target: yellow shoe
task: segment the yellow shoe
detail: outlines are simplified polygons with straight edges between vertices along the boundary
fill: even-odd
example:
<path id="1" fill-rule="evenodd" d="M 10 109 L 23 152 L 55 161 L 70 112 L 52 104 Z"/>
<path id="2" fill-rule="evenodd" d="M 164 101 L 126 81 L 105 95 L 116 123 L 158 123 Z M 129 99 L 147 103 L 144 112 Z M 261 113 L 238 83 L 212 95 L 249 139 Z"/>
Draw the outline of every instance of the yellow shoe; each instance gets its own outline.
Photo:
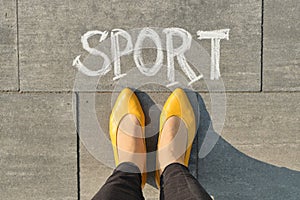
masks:
<path id="1" fill-rule="evenodd" d="M 179 117 L 184 123 L 187 128 L 188 132 L 188 137 L 187 148 L 184 159 L 184 166 L 188 166 L 192 145 L 196 132 L 196 125 L 194 112 L 189 100 L 185 93 L 182 89 L 178 88 L 173 91 L 173 92 L 169 97 L 166 102 L 162 110 L 162 112 L 160 116 L 160 127 L 159 132 L 158 143 L 159 143 L 161 133 L 165 123 L 170 117 L 175 116 Z M 159 168 L 156 172 L 156 182 L 158 189 L 160 186 L 160 175 Z"/>
<path id="2" fill-rule="evenodd" d="M 135 115 L 139 122 L 142 128 L 143 135 L 145 136 L 144 130 L 145 124 L 145 119 L 143 111 L 139 101 L 137 97 L 134 93 L 133 91 L 128 88 L 126 88 L 122 90 L 117 99 L 111 113 L 110 118 L 109 128 L 111 141 L 113 149 L 116 167 L 119 163 L 118 151 L 117 142 L 117 134 L 119 126 L 120 123 L 124 116 L 128 114 L 132 114 Z M 142 188 L 143 188 L 146 182 L 146 169 L 142 174 Z M 144 142 L 146 148 L 146 146 L 145 137 L 144 138 Z M 145 166 L 146 168 L 146 163 Z"/>

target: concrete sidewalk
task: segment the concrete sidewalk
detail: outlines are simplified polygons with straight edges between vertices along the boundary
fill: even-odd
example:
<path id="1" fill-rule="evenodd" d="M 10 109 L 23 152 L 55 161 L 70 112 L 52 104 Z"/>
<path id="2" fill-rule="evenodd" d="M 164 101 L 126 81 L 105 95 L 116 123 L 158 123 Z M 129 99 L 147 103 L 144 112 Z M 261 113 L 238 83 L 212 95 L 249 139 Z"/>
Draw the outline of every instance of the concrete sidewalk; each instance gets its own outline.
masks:
<path id="1" fill-rule="evenodd" d="M 210 122 L 215 123 L 212 113 L 210 94 L 207 90 L 200 87 L 197 92 L 201 113 L 200 127 L 194 145 L 190 169 L 208 192 L 220 200 L 242 199 L 298 200 L 300 193 L 300 101 L 299 32 L 299 4 L 296 0 L 276 1 L 241 1 L 235 0 L 223 1 L 169 0 L 163 1 L 109 0 L 65 1 L 1 0 L 0 5 L 0 155 L 0 189 L 1 199 L 91 199 L 113 170 L 102 162 L 98 161 L 90 150 L 77 135 L 90 132 L 84 128 L 85 105 L 91 104 L 88 95 L 95 95 L 95 112 L 90 114 L 96 116 L 105 133 L 108 133 L 108 119 L 111 109 L 111 103 L 115 96 L 113 74 L 109 72 L 94 91 L 73 93 L 74 82 L 77 72 L 71 65 L 77 55 L 87 56 L 80 41 L 83 34 L 91 30 L 110 30 L 120 28 L 126 30 L 145 27 L 180 27 L 190 32 L 195 39 L 197 30 L 212 30 L 230 28 L 230 40 L 221 40 L 221 57 L 220 61 L 221 73 L 226 90 L 226 114 L 224 127 L 221 132 L 208 129 Z M 149 86 L 145 94 L 143 88 L 138 95 L 146 113 L 154 102 L 162 106 L 170 92 L 155 86 Z M 211 140 L 218 138 L 216 144 L 207 156 L 203 158 L 197 157 L 200 149 L 206 148 L 204 138 L 208 135 Z M 158 199 L 158 191 L 154 186 L 150 176 L 144 192 L 146 199 Z M 210 53 L 210 40 L 199 41 L 206 51 Z M 97 154 L 112 155 L 111 149 L 105 148 Z M 124 56 L 122 63 L 132 63 L 132 57 Z M 153 116 L 152 123 L 159 116 Z"/>

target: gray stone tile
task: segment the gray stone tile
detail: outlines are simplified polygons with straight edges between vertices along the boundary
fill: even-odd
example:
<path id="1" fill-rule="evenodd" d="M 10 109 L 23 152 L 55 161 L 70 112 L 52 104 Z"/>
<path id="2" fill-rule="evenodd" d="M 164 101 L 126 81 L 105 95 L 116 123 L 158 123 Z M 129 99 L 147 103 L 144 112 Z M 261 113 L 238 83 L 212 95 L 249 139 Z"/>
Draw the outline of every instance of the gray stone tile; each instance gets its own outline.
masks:
<path id="1" fill-rule="evenodd" d="M 57 1 L 32 1 L 28 0 L 19 2 L 19 21 L 20 55 L 20 84 L 21 90 L 38 90 L 51 91 L 68 90 L 72 89 L 73 79 L 75 73 L 72 67 L 72 59 L 78 53 L 73 53 L 80 49 L 80 34 L 74 36 L 74 28 L 72 22 L 77 20 L 72 15 L 73 11 L 67 2 Z"/>
<path id="2" fill-rule="evenodd" d="M 115 28 L 122 28 L 126 30 L 147 26 L 156 27 L 181 27 L 189 31 L 195 39 L 197 30 L 210 30 L 230 28 L 230 41 L 221 41 L 221 71 L 226 89 L 232 91 L 258 91 L 260 87 L 260 45 L 261 1 L 254 1 L 242 2 L 234 0 L 224 2 L 212 1 L 190 1 L 186 2 L 178 1 L 123 1 L 106 1 L 97 2 L 89 0 L 84 2 L 76 1 L 70 1 L 62 2 L 57 0 L 49 2 L 44 0 L 33 3 L 28 0 L 20 1 L 20 54 L 21 90 L 72 90 L 74 78 L 76 72 L 71 66 L 74 58 L 82 53 L 82 59 L 88 57 L 81 44 L 80 37 L 89 30 L 111 30 Z M 105 91 L 111 91 L 116 83 L 112 81 L 112 72 L 101 80 L 98 90 Z M 132 55 L 122 61 L 125 66 L 123 70 L 130 68 L 132 61 Z M 199 42 L 210 53 L 210 41 L 204 40 Z M 206 90 L 201 84 L 197 89 Z M 150 61 L 153 56 L 150 52 Z M 95 45 L 95 39 L 91 40 Z"/>
<path id="3" fill-rule="evenodd" d="M 277 0 L 275 1 L 265 1 L 265 6 L 264 35 L 264 68 L 263 89 L 266 91 L 300 91 L 300 68 L 299 64 L 300 46 L 299 38 L 300 36 L 299 13 L 299 2 L 294 0 L 281 1 Z"/>
<path id="4" fill-rule="evenodd" d="M 300 141 L 299 133 L 300 127 L 300 115 L 299 117 L 300 109 L 299 105 L 300 93 L 259 93 L 257 94 L 227 94 L 226 120 L 224 128 L 221 134 L 224 138 L 232 144 L 260 144 L 264 143 L 275 144 L 294 143 Z"/>
<path id="5" fill-rule="evenodd" d="M 72 111 L 71 95 L 67 94 L 13 94 L 0 94 L 0 100 L 1 104 L 0 111 L 0 142 L 1 148 L 0 152 L 1 156 L 0 163 L 0 191 L 2 199 L 77 199 L 77 183 L 76 134 Z"/>
<path id="6" fill-rule="evenodd" d="M 112 171 L 112 169 L 106 166 L 97 160 L 87 151 L 85 147 L 81 144 L 80 147 L 80 199 L 85 200 L 91 199 L 105 182 L 107 178 L 111 175 Z"/>
<path id="7" fill-rule="evenodd" d="M 18 71 L 17 48 L 17 29 L 16 6 L 16 1 L 4 0 L 6 1 L 1 1 L 0 6 L 0 64 L 0 90 L 4 90 L 9 91 L 18 90 Z"/>

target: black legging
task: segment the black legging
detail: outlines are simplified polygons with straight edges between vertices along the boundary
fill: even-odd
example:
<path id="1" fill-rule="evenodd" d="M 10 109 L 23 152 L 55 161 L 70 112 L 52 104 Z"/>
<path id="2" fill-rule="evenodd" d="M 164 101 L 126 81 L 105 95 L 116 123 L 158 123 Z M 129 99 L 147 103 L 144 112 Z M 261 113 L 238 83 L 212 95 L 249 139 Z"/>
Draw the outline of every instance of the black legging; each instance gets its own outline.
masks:
<path id="1" fill-rule="evenodd" d="M 160 199 L 181 200 L 211 200 L 210 196 L 204 189 L 196 179 L 191 175 L 187 167 L 178 163 L 174 163 L 167 166 L 162 174 L 160 178 L 161 183 L 160 194 Z M 142 200 L 144 199 L 141 187 L 141 174 L 135 172 L 139 172 L 138 167 L 132 163 L 121 163 L 114 171 L 112 175 L 108 178 L 106 182 L 92 200 Z"/>

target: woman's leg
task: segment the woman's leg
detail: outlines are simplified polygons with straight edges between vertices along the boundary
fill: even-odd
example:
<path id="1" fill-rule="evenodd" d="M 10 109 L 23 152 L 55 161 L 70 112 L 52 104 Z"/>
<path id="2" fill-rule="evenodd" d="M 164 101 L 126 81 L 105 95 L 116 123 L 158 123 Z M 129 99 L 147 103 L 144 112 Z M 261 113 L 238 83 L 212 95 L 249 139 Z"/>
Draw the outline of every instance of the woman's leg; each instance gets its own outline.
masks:
<path id="1" fill-rule="evenodd" d="M 112 175 L 108 178 L 106 182 L 99 191 L 93 198 L 92 200 L 132 200 L 143 200 L 144 198 L 142 193 L 141 182 L 142 184 L 141 176 L 141 172 L 140 174 L 139 169 L 135 164 L 128 162 L 124 162 L 119 165 L 114 171 Z"/>
<path id="2" fill-rule="evenodd" d="M 188 200 L 209 200 L 213 199 L 210 196 L 200 184 L 197 179 L 194 178 L 190 173 L 187 167 L 181 164 L 177 163 L 172 163 L 166 167 L 160 178 L 161 185 L 160 192 L 160 199 L 165 200 L 163 199 L 170 200 L 183 200 L 181 199 Z"/>
<path id="3" fill-rule="evenodd" d="M 142 188 L 142 183 L 141 172 L 145 172 L 144 171 L 146 163 L 146 148 L 143 136 L 142 129 L 136 117 L 131 114 L 127 114 L 122 120 L 119 125 L 117 135 L 118 157 L 119 163 L 120 163 L 113 173 L 108 179 L 104 185 L 96 195 L 93 199 L 110 200 L 130 200 L 136 200 L 143 199 Z"/>
<path id="4" fill-rule="evenodd" d="M 196 179 L 191 175 L 188 169 L 184 164 L 185 152 L 187 148 L 187 141 L 188 135 L 187 129 L 185 125 L 181 119 L 175 116 L 171 116 L 165 123 L 161 133 L 159 142 L 158 147 L 158 162 L 160 166 L 160 185 L 161 191 L 160 195 L 161 199 L 172 200 L 210 200 L 211 198 Z"/>

